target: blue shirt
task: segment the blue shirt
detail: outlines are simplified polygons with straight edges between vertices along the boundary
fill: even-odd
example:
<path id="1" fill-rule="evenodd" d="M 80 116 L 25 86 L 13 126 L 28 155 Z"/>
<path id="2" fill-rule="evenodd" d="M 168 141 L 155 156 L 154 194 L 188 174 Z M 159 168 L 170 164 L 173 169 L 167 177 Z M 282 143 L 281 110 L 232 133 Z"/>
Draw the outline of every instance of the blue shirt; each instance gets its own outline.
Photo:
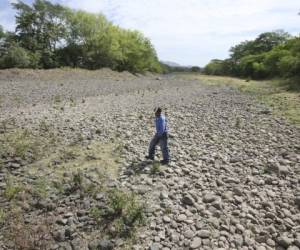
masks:
<path id="1" fill-rule="evenodd" d="M 160 115 L 158 118 L 157 116 L 155 120 L 156 128 L 156 133 L 159 137 L 160 136 L 164 133 L 167 132 L 167 121 L 164 115 Z"/>

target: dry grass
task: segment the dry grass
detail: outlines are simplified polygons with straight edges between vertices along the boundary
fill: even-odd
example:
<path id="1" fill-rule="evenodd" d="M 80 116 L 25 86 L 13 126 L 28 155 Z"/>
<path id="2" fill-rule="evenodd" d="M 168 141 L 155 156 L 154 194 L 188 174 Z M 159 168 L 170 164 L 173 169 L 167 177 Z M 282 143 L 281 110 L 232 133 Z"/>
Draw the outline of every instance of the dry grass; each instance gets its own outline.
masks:
<path id="1" fill-rule="evenodd" d="M 24 219 L 24 215 L 17 209 L 13 209 L 9 214 L 10 220 L 6 222 L 5 228 L 6 226 L 5 234 L 6 240 L 10 242 L 13 245 L 14 249 L 20 249 L 24 250 L 37 249 L 45 250 L 50 248 L 50 246 L 52 239 L 51 230 L 52 232 L 52 226 L 55 220 L 51 217 L 47 217 L 37 218 L 30 223 L 26 223 Z"/>
<path id="2" fill-rule="evenodd" d="M 300 91 L 294 88 L 290 88 L 291 85 L 287 84 L 284 80 L 260 81 L 256 81 L 252 80 L 248 81 L 240 79 L 230 77 L 210 76 L 195 74 L 187 74 L 182 76 L 186 78 L 198 80 L 204 84 L 222 86 L 220 85 L 224 85 L 236 88 L 244 92 L 248 93 L 253 94 L 262 102 L 273 108 L 274 115 L 281 116 L 286 118 L 295 125 L 300 126 Z"/>
<path id="3" fill-rule="evenodd" d="M 120 153 L 117 145 L 108 143 L 103 143 L 96 141 L 87 146 L 75 145 L 62 147 L 57 152 L 46 157 L 28 167 L 28 174 L 34 176 L 36 175 L 49 176 L 53 179 L 60 180 L 64 178 L 63 176 L 67 171 L 70 175 L 87 170 L 95 179 L 102 179 L 101 181 L 112 179 L 114 179 L 118 176 L 119 170 L 119 165 Z"/>

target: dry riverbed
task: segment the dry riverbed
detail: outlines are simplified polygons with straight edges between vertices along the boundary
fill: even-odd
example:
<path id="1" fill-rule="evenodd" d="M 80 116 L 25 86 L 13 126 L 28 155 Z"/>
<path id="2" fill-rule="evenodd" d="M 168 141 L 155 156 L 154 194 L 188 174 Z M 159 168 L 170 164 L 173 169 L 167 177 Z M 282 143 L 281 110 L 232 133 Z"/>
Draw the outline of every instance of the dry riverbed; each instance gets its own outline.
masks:
<path id="1" fill-rule="evenodd" d="M 253 96 L 227 85 L 221 85 L 211 77 L 212 84 L 207 84 L 207 79 L 174 75 L 160 76 L 155 75 L 137 76 L 126 72 L 118 73 L 105 69 L 98 71 L 64 70 L 6 70 L 0 72 L 0 249 L 149 249 L 153 250 L 202 249 L 300 249 L 300 130 L 276 114 L 272 108 L 262 104 Z M 164 167 L 157 162 L 144 161 L 148 143 L 154 131 L 152 114 L 154 106 L 162 106 L 167 112 L 170 130 L 170 147 L 172 160 L 170 166 Z M 161 156 L 158 150 L 157 160 Z"/>

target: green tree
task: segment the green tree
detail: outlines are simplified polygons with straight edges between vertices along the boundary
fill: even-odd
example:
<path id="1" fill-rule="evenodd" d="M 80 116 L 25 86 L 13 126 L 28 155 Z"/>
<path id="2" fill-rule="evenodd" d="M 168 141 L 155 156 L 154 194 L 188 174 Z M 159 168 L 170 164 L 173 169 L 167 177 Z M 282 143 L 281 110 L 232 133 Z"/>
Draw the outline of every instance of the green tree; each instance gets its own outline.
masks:
<path id="1" fill-rule="evenodd" d="M 5 33 L 2 26 L 0 24 L 0 40 L 4 38 L 5 37 Z"/>
<path id="2" fill-rule="evenodd" d="M 271 32 L 266 32 L 259 35 L 255 40 L 251 41 L 246 41 L 239 44 L 235 46 L 230 49 L 231 54 L 230 55 L 231 59 L 237 63 L 239 63 L 242 58 L 246 56 L 253 55 L 255 55 L 272 50 L 273 48 L 277 46 L 285 43 L 290 39 L 290 35 L 282 30 L 277 30 L 279 31 Z"/>
<path id="3" fill-rule="evenodd" d="M 11 67 L 25 68 L 29 67 L 31 63 L 31 59 L 28 53 L 25 49 L 21 47 L 16 44 L 11 44 L 9 47 L 1 57 L 0 62 L 0 67 L 3 68 L 13 68 Z"/>
<path id="4" fill-rule="evenodd" d="M 273 32 L 266 32 L 259 35 L 256 39 L 249 41 L 244 41 L 230 49 L 230 58 L 225 60 L 212 60 L 205 68 L 205 72 L 210 74 L 223 75 L 231 75 L 243 77 L 249 77 L 257 79 L 260 79 L 268 77 L 274 77 L 282 75 L 284 71 L 280 68 L 287 70 L 288 61 L 287 63 L 288 57 L 295 64 L 289 68 L 291 69 L 290 75 L 295 73 L 297 70 L 297 61 L 296 59 L 300 53 L 300 47 L 298 44 L 297 39 L 293 39 L 289 34 L 281 30 Z M 291 55 L 292 54 L 294 58 L 292 60 Z"/>
<path id="5" fill-rule="evenodd" d="M 34 67 L 49 68 L 63 66 L 81 67 L 91 69 L 98 69 L 104 67 L 108 67 L 119 70 L 128 70 L 134 73 L 138 72 L 151 71 L 161 72 L 161 66 L 159 62 L 154 48 L 150 41 L 139 32 L 136 31 L 126 30 L 114 25 L 110 22 L 101 14 L 93 14 L 82 11 L 73 10 L 45 0 L 36 0 L 33 4 L 29 5 L 21 1 L 12 4 L 17 11 L 16 20 L 16 30 L 14 34 L 8 33 L 2 38 L 3 28 L 0 29 L 0 45 L 1 67 Z M 15 59 L 22 58 L 19 62 Z"/>
<path id="6" fill-rule="evenodd" d="M 16 20 L 16 34 L 19 42 L 22 47 L 34 53 L 38 52 L 40 55 L 40 64 L 45 68 L 55 67 L 57 64 L 55 57 L 55 51 L 58 45 L 65 36 L 65 18 L 67 9 L 57 4 L 53 4 L 48 1 L 42 0 L 36 0 L 32 6 L 28 5 L 21 1 L 12 4 L 17 11 Z"/>
<path id="7" fill-rule="evenodd" d="M 264 56 L 265 55 L 261 54 L 259 55 L 251 55 L 243 57 L 239 66 L 239 72 L 240 76 L 246 77 L 250 77 L 256 79 L 260 79 L 265 77 L 267 73 L 263 64 Z"/>
<path id="8" fill-rule="evenodd" d="M 259 35 L 254 41 L 254 49 L 253 54 L 259 54 L 259 53 L 271 51 L 273 48 L 279 45 L 286 43 L 291 37 L 288 33 L 281 30 L 277 30 L 279 31 L 271 32 L 266 32 Z"/>
<path id="9" fill-rule="evenodd" d="M 223 60 L 213 59 L 209 64 L 205 66 L 204 71 L 204 73 L 211 75 L 224 75 L 226 74 L 224 65 L 224 61 Z"/>

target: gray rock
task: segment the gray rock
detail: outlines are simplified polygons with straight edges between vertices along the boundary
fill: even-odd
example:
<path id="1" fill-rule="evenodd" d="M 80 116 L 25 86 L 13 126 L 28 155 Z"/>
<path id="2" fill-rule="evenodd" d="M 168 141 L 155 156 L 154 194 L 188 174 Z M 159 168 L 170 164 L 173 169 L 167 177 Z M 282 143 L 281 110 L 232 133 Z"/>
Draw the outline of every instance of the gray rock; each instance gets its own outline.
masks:
<path id="1" fill-rule="evenodd" d="M 186 195 L 182 198 L 182 202 L 183 204 L 192 206 L 196 203 L 195 202 L 192 196 L 190 195 Z"/>
<path id="2" fill-rule="evenodd" d="M 294 241 L 295 240 L 286 236 L 282 236 L 277 239 L 279 240 L 277 240 L 279 245 L 284 247 L 287 248 L 291 245 L 292 245 Z"/>
<path id="3" fill-rule="evenodd" d="M 208 230 L 203 229 L 203 230 L 198 231 L 197 235 L 202 238 L 209 238 L 211 236 L 211 232 Z"/>
<path id="4" fill-rule="evenodd" d="M 166 223 L 170 223 L 171 221 L 171 220 L 168 216 L 164 216 L 163 219 L 164 222 Z"/>
<path id="5" fill-rule="evenodd" d="M 187 216 L 185 214 L 181 214 L 177 217 L 177 221 L 180 222 L 182 222 L 187 220 Z"/>
<path id="6" fill-rule="evenodd" d="M 300 248 L 300 238 L 296 238 L 294 242 L 294 244 Z"/>
<path id="7" fill-rule="evenodd" d="M 196 249 L 200 247 L 202 242 L 201 238 L 197 237 L 195 238 L 194 238 L 190 244 L 190 248 L 192 249 Z"/>
<path id="8" fill-rule="evenodd" d="M 203 198 L 203 202 L 208 203 L 210 203 L 216 200 L 217 197 L 213 194 L 211 193 L 207 193 Z"/>
<path id="9" fill-rule="evenodd" d="M 113 245 L 111 241 L 107 240 L 95 240 L 91 242 L 90 242 L 88 246 L 90 250 L 112 250 L 114 246 Z"/>
<path id="10" fill-rule="evenodd" d="M 183 234 L 185 237 L 186 238 L 190 239 L 191 238 L 194 236 L 194 232 L 191 230 L 190 229 L 186 230 Z"/>
<path id="11" fill-rule="evenodd" d="M 168 194 L 166 191 L 162 191 L 160 194 L 160 199 L 163 200 L 167 199 L 169 195 Z"/>
<path id="12" fill-rule="evenodd" d="M 98 247 L 99 250 L 112 250 L 113 248 L 113 243 L 111 241 L 107 240 L 100 240 Z"/>
<path id="13" fill-rule="evenodd" d="M 65 241 L 65 231 L 66 230 L 63 229 L 59 230 L 53 233 L 55 234 L 53 235 L 55 240 L 59 242 L 61 242 Z"/>
<path id="14" fill-rule="evenodd" d="M 276 244 L 274 240 L 270 239 L 267 239 L 266 244 L 267 242 L 267 245 L 271 247 L 275 247 Z"/>
<path id="15" fill-rule="evenodd" d="M 299 250 L 299 247 L 298 247 L 294 245 L 290 246 L 289 246 L 287 250 Z"/>
<path id="16" fill-rule="evenodd" d="M 297 196 L 295 199 L 295 203 L 300 209 L 300 196 Z"/>
<path id="17" fill-rule="evenodd" d="M 160 248 L 160 244 L 156 243 L 153 243 L 149 248 L 149 250 L 159 250 Z"/>

